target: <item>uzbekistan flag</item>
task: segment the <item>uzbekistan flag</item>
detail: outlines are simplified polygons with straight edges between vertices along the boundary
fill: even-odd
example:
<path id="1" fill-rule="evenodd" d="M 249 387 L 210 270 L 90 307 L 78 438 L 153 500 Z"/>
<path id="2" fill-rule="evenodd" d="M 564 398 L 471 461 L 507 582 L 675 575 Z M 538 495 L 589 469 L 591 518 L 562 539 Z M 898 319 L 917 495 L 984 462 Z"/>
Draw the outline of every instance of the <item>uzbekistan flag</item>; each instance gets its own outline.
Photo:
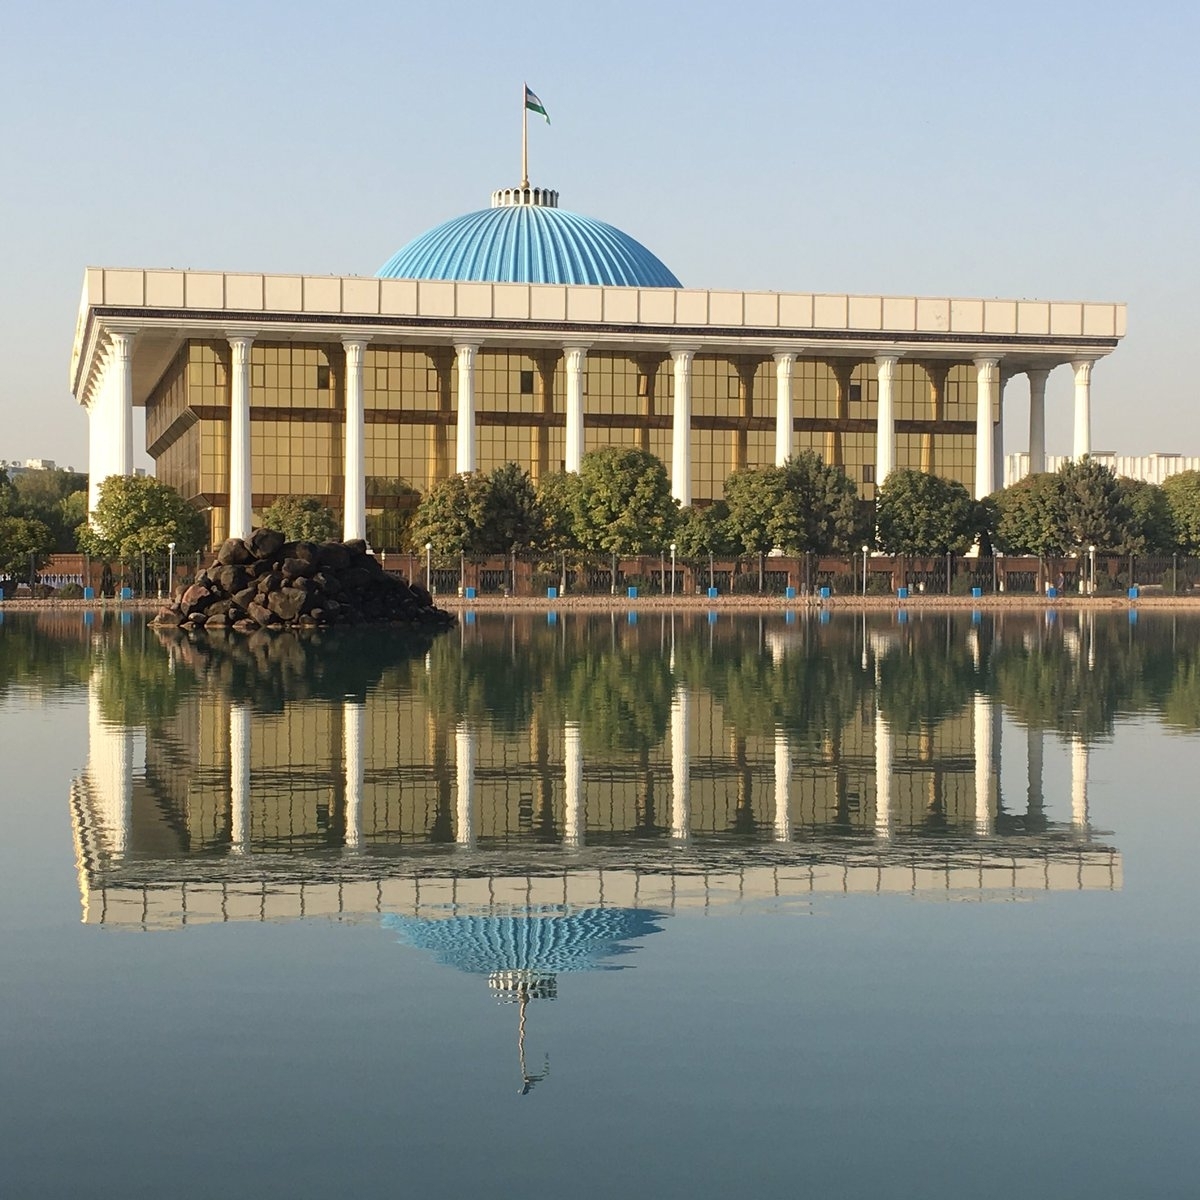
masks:
<path id="1" fill-rule="evenodd" d="M 550 123 L 548 115 L 544 106 L 536 94 L 526 84 L 525 89 L 525 105 L 526 109 L 531 110 L 543 116 L 548 124 Z"/>

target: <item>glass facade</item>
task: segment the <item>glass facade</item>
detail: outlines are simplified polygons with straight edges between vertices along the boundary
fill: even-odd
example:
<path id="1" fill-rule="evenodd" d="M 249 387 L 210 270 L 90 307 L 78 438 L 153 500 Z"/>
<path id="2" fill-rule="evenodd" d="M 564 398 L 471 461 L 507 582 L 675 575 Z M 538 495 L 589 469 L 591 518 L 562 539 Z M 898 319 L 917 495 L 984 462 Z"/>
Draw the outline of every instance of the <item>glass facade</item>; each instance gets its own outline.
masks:
<path id="1" fill-rule="evenodd" d="M 395 548 L 419 495 L 453 472 L 456 459 L 457 358 L 452 346 L 367 345 L 363 373 L 368 524 L 385 547 Z M 340 513 L 344 487 L 345 358 L 340 343 L 258 342 L 252 346 L 250 361 L 252 500 L 256 514 L 281 495 L 312 495 Z M 226 340 L 192 340 L 180 351 L 147 401 L 147 442 L 159 475 L 209 514 L 215 542 L 224 537 L 228 504 L 231 351 Z M 483 347 L 476 357 L 477 463 L 483 472 L 514 461 L 536 478 L 564 467 L 566 371 L 561 351 Z M 691 484 L 694 501 L 704 505 L 720 498 L 730 471 L 771 464 L 775 454 L 776 365 L 770 356 L 697 354 L 692 363 Z M 794 444 L 797 451 L 812 450 L 847 472 L 865 501 L 875 499 L 877 372 L 873 360 L 801 358 L 793 371 Z M 901 360 L 895 368 L 896 466 L 931 471 L 973 486 L 976 373 L 972 363 L 929 363 Z M 615 445 L 647 449 L 670 467 L 674 376 L 668 353 L 587 352 L 584 381 L 585 448 Z"/>

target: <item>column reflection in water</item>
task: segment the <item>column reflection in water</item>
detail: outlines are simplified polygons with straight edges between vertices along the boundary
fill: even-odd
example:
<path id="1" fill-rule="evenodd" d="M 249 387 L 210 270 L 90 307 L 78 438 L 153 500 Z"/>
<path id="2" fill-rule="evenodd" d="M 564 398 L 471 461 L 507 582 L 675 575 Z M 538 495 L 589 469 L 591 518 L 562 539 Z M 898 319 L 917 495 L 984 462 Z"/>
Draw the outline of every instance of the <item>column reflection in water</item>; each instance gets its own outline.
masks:
<path id="1" fill-rule="evenodd" d="M 1044 731 L 1031 726 L 1027 731 L 1027 825 L 1040 830 L 1044 825 L 1044 802 L 1043 779 L 1044 757 Z"/>
<path id="2" fill-rule="evenodd" d="M 123 857 L 129 848 L 132 817 L 133 787 L 133 735 L 129 727 L 111 722 L 104 717 L 101 702 L 101 669 L 90 676 L 88 696 L 89 744 L 87 776 L 98 800 L 110 852 L 117 857 Z"/>
<path id="3" fill-rule="evenodd" d="M 251 739 L 251 713 L 249 704 L 239 703 L 231 706 L 229 720 L 231 850 L 236 854 L 246 854 L 249 850 L 251 832 L 250 811 Z"/>
<path id="4" fill-rule="evenodd" d="M 973 709 L 975 808 L 975 833 L 979 836 L 991 835 L 995 815 L 992 803 L 992 753 L 993 731 L 991 716 L 992 701 L 981 693 L 974 696 Z"/>
<path id="5" fill-rule="evenodd" d="M 570 847 L 580 847 L 585 843 L 586 829 L 583 782 L 583 765 L 581 749 L 581 734 L 579 724 L 567 721 L 564 728 L 564 841 Z"/>
<path id="6" fill-rule="evenodd" d="M 348 849 L 357 850 L 362 847 L 362 797 L 364 778 L 363 747 L 363 732 L 365 707 L 363 703 L 348 700 L 343 703 L 343 757 L 345 781 L 345 844 Z"/>
<path id="7" fill-rule="evenodd" d="M 791 752 L 787 737 L 782 729 L 776 728 L 774 738 L 774 784 L 775 790 L 774 839 L 778 842 L 788 842 L 792 840 L 792 824 L 790 812 L 790 787 L 792 767 Z"/>
<path id="8" fill-rule="evenodd" d="M 1071 776 L 1072 822 L 1077 831 L 1086 832 L 1089 826 L 1088 785 L 1089 750 L 1086 742 L 1081 735 L 1075 734 L 1071 741 Z"/>
<path id="9" fill-rule="evenodd" d="M 891 837 L 892 827 L 893 736 L 889 723 L 881 711 L 876 710 L 875 726 L 875 833 L 878 838 L 887 839 Z"/>
<path id="10" fill-rule="evenodd" d="M 672 699 L 671 716 L 672 807 L 671 826 L 672 837 L 679 841 L 687 841 L 691 835 L 689 746 L 691 722 L 691 698 L 684 686 L 677 686 Z"/>
<path id="11" fill-rule="evenodd" d="M 476 787 L 477 733 L 464 721 L 458 723 L 455 733 L 457 800 L 456 823 L 456 840 L 459 845 L 470 848 L 476 845 Z"/>

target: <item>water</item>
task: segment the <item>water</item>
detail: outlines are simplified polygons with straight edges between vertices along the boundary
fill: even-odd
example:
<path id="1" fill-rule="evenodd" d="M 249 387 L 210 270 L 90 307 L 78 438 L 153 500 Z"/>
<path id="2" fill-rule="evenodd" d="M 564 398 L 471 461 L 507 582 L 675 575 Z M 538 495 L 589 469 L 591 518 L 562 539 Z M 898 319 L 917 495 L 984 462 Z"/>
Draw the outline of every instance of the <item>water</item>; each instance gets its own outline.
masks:
<path id="1" fill-rule="evenodd" d="M 1195 779 L 1200 718 L 1200 620 L 1166 615 L 842 616 L 573 615 L 477 616 L 440 640 L 416 644 L 389 634 L 202 645 L 162 639 L 130 621 L 71 613 L 37 618 L 8 614 L 0 625 L 0 752 L 5 765 L 0 846 L 0 1192 L 6 1196 L 388 1196 L 405 1191 L 694 1196 L 1194 1196 L 1198 1052 Z"/>

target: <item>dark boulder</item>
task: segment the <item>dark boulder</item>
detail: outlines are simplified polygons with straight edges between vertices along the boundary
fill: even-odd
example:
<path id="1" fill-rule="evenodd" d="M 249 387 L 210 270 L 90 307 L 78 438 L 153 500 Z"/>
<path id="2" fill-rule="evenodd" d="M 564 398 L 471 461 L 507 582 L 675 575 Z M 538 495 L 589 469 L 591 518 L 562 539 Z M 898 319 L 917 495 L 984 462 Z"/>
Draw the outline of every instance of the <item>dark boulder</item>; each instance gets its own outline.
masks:
<path id="1" fill-rule="evenodd" d="M 217 559 L 222 566 L 239 565 L 247 564 L 253 560 L 254 555 L 249 546 L 241 538 L 230 538 L 223 543 L 218 552 Z"/>

